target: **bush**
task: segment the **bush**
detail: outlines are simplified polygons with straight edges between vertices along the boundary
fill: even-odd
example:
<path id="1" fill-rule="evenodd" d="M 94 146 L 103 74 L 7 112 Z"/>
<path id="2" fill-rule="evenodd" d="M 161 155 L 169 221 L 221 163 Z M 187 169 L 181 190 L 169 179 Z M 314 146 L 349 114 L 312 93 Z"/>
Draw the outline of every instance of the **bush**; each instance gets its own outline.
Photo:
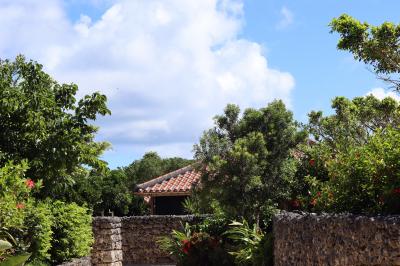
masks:
<path id="1" fill-rule="evenodd" d="M 360 214 L 400 214 L 400 181 L 399 177 L 400 167 L 400 133 L 398 129 L 392 129 L 388 128 L 377 132 L 371 137 L 367 143 L 361 146 L 357 146 L 349 147 L 345 150 L 338 151 L 333 157 L 329 154 L 316 158 L 315 166 L 316 168 L 319 164 L 327 170 L 327 175 L 324 179 L 311 175 L 307 177 L 310 187 L 310 194 L 304 199 L 310 205 L 312 210 L 318 211 L 339 212 L 348 212 Z M 321 149 L 317 145 L 314 149 Z"/>
<path id="2" fill-rule="evenodd" d="M 25 226 L 27 229 L 27 234 L 26 238 L 30 239 L 31 244 L 28 251 L 32 253 L 31 259 L 38 261 L 46 261 L 50 260 L 50 256 L 49 251 L 51 248 L 51 242 L 53 233 L 52 229 L 53 223 L 53 219 L 50 204 L 42 202 L 36 204 L 29 209 L 27 215 L 25 219 Z"/>
<path id="3" fill-rule="evenodd" d="M 74 203 L 69 204 L 59 201 L 53 202 L 52 211 L 54 219 L 53 222 L 53 238 L 51 242 L 52 247 L 50 251 L 51 259 L 52 263 L 59 263 L 74 258 L 86 256 L 90 253 L 90 249 L 93 242 L 92 228 L 91 226 L 92 218 L 86 207 L 81 207 Z"/>
<path id="4" fill-rule="evenodd" d="M 243 223 L 233 221 L 230 225 L 230 229 L 224 233 L 228 238 L 233 240 L 233 251 L 229 253 L 235 257 L 235 263 L 238 265 L 245 265 L 260 266 L 273 265 L 272 233 L 265 234 L 255 223 L 251 228 L 246 221 L 241 222 Z"/>
<path id="5" fill-rule="evenodd" d="M 20 230 L 23 228 L 26 204 L 30 199 L 30 187 L 27 186 L 27 180 L 23 178 L 25 172 L 28 168 L 26 162 L 22 162 L 21 165 L 16 165 L 12 163 L 8 163 L 0 169 L 0 228 L 5 228 L 9 230 L 15 229 Z"/>
<path id="6" fill-rule="evenodd" d="M 158 242 L 161 248 L 177 259 L 177 265 L 184 266 L 201 266 L 206 265 L 210 266 L 215 265 L 222 266 L 226 265 L 227 266 L 234 265 L 232 256 L 228 252 L 226 239 L 223 235 L 224 229 L 227 223 L 221 219 L 215 219 L 210 218 L 205 220 L 202 224 L 190 226 L 189 224 L 186 224 L 183 232 L 174 230 L 170 236 L 163 237 Z"/>

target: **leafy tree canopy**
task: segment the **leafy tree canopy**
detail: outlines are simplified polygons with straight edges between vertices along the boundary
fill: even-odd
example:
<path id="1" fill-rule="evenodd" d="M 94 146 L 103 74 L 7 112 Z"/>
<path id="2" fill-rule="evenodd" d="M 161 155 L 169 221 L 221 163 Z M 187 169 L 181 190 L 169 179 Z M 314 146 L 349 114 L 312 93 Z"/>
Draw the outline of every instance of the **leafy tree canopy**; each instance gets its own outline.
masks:
<path id="1" fill-rule="evenodd" d="M 135 185 L 139 183 L 147 181 L 153 178 L 181 168 L 193 163 L 193 160 L 186 159 L 177 157 L 169 158 L 162 158 L 155 152 L 148 152 L 144 154 L 142 159 L 137 160 L 133 161 L 130 165 L 125 168 L 125 171 L 132 183 Z"/>
<path id="2" fill-rule="evenodd" d="M 257 221 L 261 218 L 268 220 L 270 212 L 290 196 L 291 187 L 294 183 L 295 161 L 291 155 L 291 151 L 300 143 L 305 140 L 306 134 L 299 130 L 291 112 L 287 110 L 282 101 L 274 101 L 264 108 L 258 109 L 246 109 L 241 117 L 239 107 L 235 105 L 228 105 L 223 115 L 215 117 L 215 127 L 205 132 L 200 140 L 199 144 L 195 145 L 195 157 L 206 165 L 206 173 L 202 178 L 202 193 L 205 205 L 212 200 L 217 202 L 224 212 L 229 216 L 236 217 L 241 216 L 251 221 Z"/>
<path id="3" fill-rule="evenodd" d="M 42 179 L 45 188 L 41 190 L 42 196 L 57 196 L 59 192 L 65 190 L 65 185 L 73 183 L 73 174 L 79 167 L 88 166 L 96 169 L 105 168 L 106 163 L 99 159 L 99 155 L 109 146 L 104 142 L 95 142 L 94 137 L 98 128 L 88 123 L 99 115 L 111 114 L 106 105 L 106 97 L 98 92 L 87 95 L 78 101 L 74 98 L 78 88 L 76 84 L 60 84 L 43 71 L 43 66 L 33 61 L 26 61 L 23 56 L 17 56 L 15 61 L 0 60 L 0 163 L 3 164 L 10 160 L 17 162 L 27 159 L 29 166 L 26 175 L 35 180 Z"/>
<path id="4" fill-rule="evenodd" d="M 342 97 L 336 97 L 332 102 L 332 108 L 335 110 L 333 115 L 326 116 L 320 111 L 312 111 L 309 115 L 309 119 L 308 130 L 317 142 L 321 141 L 325 144 L 329 146 L 332 151 L 340 149 L 345 149 L 351 146 L 365 144 L 369 139 L 369 137 L 379 130 L 385 130 L 389 126 L 399 128 L 400 124 L 400 107 L 399 102 L 390 97 L 380 100 L 370 95 L 365 97 L 357 97 L 352 100 Z"/>
<path id="5" fill-rule="evenodd" d="M 372 26 L 365 22 L 363 23 L 346 14 L 344 14 L 337 18 L 334 18 L 330 24 L 331 28 L 331 32 L 336 32 L 340 34 L 340 39 L 337 46 L 339 50 L 346 50 L 352 53 L 356 59 L 372 66 L 374 71 L 382 79 L 391 83 L 396 90 L 400 92 L 400 82 L 399 78 L 400 68 L 400 25 L 389 22 L 385 22 L 378 26 Z"/>
<path id="6" fill-rule="evenodd" d="M 398 213 L 400 208 L 398 203 L 400 199 L 400 184 L 398 176 L 399 144 L 400 107 L 398 102 L 390 97 L 380 100 L 371 95 L 364 97 L 357 97 L 352 100 L 342 97 L 338 97 L 333 100 L 334 115 L 323 116 L 322 112 L 311 112 L 310 117 L 309 130 L 316 141 L 313 145 L 303 147 L 302 163 L 297 174 L 304 177 L 308 185 L 303 192 L 307 199 L 303 204 L 315 211 L 346 212 L 374 214 L 379 213 Z"/>

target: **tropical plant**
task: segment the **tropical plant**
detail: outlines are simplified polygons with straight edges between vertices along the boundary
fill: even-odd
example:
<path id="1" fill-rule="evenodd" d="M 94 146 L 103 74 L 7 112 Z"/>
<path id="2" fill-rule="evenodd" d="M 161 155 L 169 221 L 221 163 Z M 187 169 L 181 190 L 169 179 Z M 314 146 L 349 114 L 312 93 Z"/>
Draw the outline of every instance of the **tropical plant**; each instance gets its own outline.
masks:
<path id="1" fill-rule="evenodd" d="M 161 248 L 166 251 L 177 260 L 177 265 L 190 266 L 200 266 L 207 265 L 205 266 L 222 265 L 233 265 L 233 261 L 226 249 L 224 240 L 222 234 L 216 235 L 217 230 L 214 227 L 212 231 L 213 235 L 205 231 L 211 228 L 210 219 L 208 223 L 197 225 L 190 225 L 186 223 L 182 232 L 180 231 L 174 230 L 170 236 L 162 237 L 158 242 Z"/>
<path id="2" fill-rule="evenodd" d="M 270 234 L 265 234 L 255 223 L 251 228 L 245 219 L 243 222 L 234 221 L 230 224 L 230 228 L 224 233 L 229 239 L 233 240 L 233 251 L 229 252 L 235 257 L 235 263 L 238 265 L 252 265 L 257 266 L 272 265 L 272 252 Z"/>

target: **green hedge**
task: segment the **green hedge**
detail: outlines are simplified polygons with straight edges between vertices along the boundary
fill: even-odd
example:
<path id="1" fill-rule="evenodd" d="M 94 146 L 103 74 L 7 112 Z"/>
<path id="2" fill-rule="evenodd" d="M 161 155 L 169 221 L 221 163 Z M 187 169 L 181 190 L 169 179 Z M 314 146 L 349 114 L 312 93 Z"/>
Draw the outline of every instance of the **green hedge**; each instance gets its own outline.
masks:
<path id="1" fill-rule="evenodd" d="M 87 255 L 90 253 L 90 249 L 93 242 L 92 227 L 91 228 L 92 221 L 92 217 L 87 208 L 78 206 L 77 204 L 73 203 L 68 204 L 60 201 L 54 202 L 52 207 L 53 219 L 53 237 L 51 243 L 52 247 L 50 251 L 51 259 L 52 263 L 59 263 L 74 258 L 82 257 Z"/>

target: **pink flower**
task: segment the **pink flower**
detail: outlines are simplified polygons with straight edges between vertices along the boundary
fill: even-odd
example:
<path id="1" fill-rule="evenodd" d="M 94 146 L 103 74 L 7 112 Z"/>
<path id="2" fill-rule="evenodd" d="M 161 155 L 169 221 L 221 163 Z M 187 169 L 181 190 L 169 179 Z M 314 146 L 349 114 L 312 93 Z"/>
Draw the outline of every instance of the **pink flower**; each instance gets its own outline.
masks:
<path id="1" fill-rule="evenodd" d="M 18 203 L 16 206 L 17 209 L 21 209 L 25 208 L 25 205 L 22 203 Z"/>
<path id="2" fill-rule="evenodd" d="M 33 180 L 29 178 L 26 180 L 26 186 L 30 189 L 34 188 L 35 186 L 35 184 Z"/>

